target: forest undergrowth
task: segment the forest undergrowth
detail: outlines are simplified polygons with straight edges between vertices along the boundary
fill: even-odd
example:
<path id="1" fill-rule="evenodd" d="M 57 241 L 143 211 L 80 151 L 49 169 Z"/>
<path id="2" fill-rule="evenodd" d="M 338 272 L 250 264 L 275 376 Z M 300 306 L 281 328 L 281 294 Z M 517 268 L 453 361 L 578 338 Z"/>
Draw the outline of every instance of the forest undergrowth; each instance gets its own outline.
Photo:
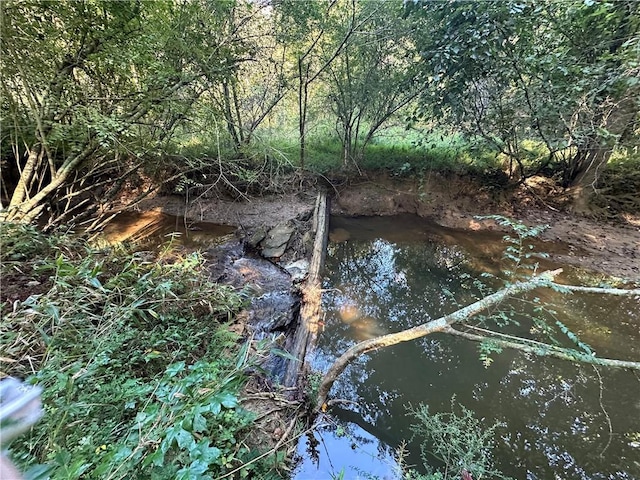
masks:
<path id="1" fill-rule="evenodd" d="M 119 247 L 96 249 L 69 235 L 46 236 L 29 226 L 2 224 L 2 275 L 4 287 L 17 278 L 30 296 L 6 302 L 7 294 L 21 295 L 10 287 L 3 294 L 0 340 L 2 348 L 2 374 L 22 378 L 43 388 L 42 400 L 45 414 L 33 430 L 11 444 L 10 457 L 31 478 L 73 479 L 80 478 L 155 478 L 160 479 L 217 478 L 233 472 L 240 477 L 279 478 L 278 469 L 284 466 L 284 453 L 266 453 L 247 442 L 255 415 L 241 406 L 240 393 L 248 379 L 247 370 L 255 365 L 255 350 L 227 327 L 246 300 L 244 292 L 209 281 L 203 257 L 198 253 L 181 253 L 167 247 L 156 254 Z"/>

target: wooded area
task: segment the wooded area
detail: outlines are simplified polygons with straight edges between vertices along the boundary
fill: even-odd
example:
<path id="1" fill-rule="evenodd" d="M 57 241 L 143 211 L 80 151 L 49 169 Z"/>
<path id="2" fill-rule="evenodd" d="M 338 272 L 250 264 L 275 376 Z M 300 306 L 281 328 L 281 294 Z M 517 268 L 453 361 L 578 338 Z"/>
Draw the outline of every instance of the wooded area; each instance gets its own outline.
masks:
<path id="1" fill-rule="evenodd" d="M 16 1 L 2 1 L 2 215 L 6 220 L 28 222 L 40 217 L 48 227 L 70 222 L 91 229 L 162 184 L 177 192 L 216 186 L 233 191 L 282 189 L 284 172 L 341 170 L 356 173 L 388 142 L 382 166 L 396 172 L 436 167 L 445 156 L 448 170 L 466 170 L 497 179 L 501 189 L 535 175 L 545 175 L 573 194 L 577 210 L 589 210 L 588 199 L 595 193 L 631 209 L 639 207 L 632 192 L 598 184 L 612 156 L 632 166 L 623 171 L 632 187 L 637 183 L 640 15 L 638 2 L 554 1 L 467 2 L 344 0 L 302 2 L 294 0 L 264 1 Z M 443 153 L 439 140 L 460 138 L 464 147 Z M 394 157 L 395 145 L 407 134 L 412 140 Z M 393 131 L 390 142 L 381 132 Z M 122 190 L 130 193 L 123 203 Z"/>
<path id="2" fill-rule="evenodd" d="M 2 274 L 13 279 L 12 296 L 2 298 L 2 374 L 25 377 L 43 386 L 42 400 L 49 414 L 14 446 L 22 466 L 47 467 L 54 478 L 257 478 L 286 477 L 294 441 L 315 427 L 299 424 L 340 399 L 327 400 L 334 381 L 360 355 L 439 331 L 477 342 L 494 353 L 504 348 L 591 364 L 637 370 L 640 362 L 600 358 L 560 321 L 555 324 L 570 347 L 562 347 L 546 329 L 533 339 L 510 335 L 496 314 L 474 325 L 466 321 L 509 297 L 537 289 L 637 297 L 640 292 L 622 279 L 604 287 L 555 284 L 556 271 L 539 274 L 530 242 L 544 230 L 497 215 L 482 218 L 507 234 L 505 259 L 516 264 L 512 272 L 500 271 L 500 287 L 482 287 L 467 306 L 448 298 L 459 309 L 435 320 L 362 341 L 346 349 L 314 387 L 305 361 L 290 363 L 282 385 L 270 385 L 260 360 L 268 348 L 294 362 L 305 355 L 323 327 L 321 266 L 326 250 L 330 210 L 326 193 L 378 174 L 413 180 L 415 185 L 387 203 L 417 203 L 427 196 L 425 177 L 436 171 L 430 185 L 463 178 L 484 192 L 483 201 L 530 189 L 529 180 L 544 183 L 571 213 L 607 218 L 640 212 L 640 3 L 635 0 L 511 0 L 489 1 L 391 0 L 3 0 L 0 4 L 0 116 L 0 211 Z M 318 193 L 311 268 L 300 288 L 302 326 L 284 348 L 228 328 L 261 286 L 226 284 L 209 269 L 219 258 L 192 251 L 169 252 L 173 244 L 154 252 L 98 247 L 81 236 L 99 232 L 110 220 L 156 193 L 181 195 L 187 205 L 193 198 L 235 200 L 279 192 Z M 273 400 L 272 408 L 251 416 L 241 403 L 248 397 Z M 254 419 L 269 419 L 276 412 L 287 422 L 255 436 Z M 481 478 L 484 466 L 456 463 L 450 475 Z M 624 264 L 637 258 L 635 244 L 620 246 Z M 249 391 L 254 372 L 269 392 Z M 437 210 L 449 196 L 424 199 Z M 239 245 L 229 256 L 248 253 Z M 478 282 L 488 272 L 478 267 Z"/>

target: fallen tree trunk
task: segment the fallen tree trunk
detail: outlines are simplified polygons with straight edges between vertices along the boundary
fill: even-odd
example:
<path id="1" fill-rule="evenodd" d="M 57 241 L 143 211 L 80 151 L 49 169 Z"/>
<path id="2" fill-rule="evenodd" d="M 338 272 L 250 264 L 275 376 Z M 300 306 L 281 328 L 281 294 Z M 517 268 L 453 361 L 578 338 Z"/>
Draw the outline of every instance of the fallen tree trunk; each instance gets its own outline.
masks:
<path id="1" fill-rule="evenodd" d="M 289 349 L 289 353 L 296 359 L 288 362 L 283 381 L 284 385 L 288 387 L 295 386 L 300 373 L 304 366 L 305 358 L 310 347 L 315 344 L 319 328 L 321 312 L 321 271 L 324 265 L 328 238 L 329 210 L 329 204 L 326 194 L 322 193 L 317 196 L 312 229 L 315 234 L 315 238 L 308 276 L 301 290 L 302 296 L 302 306 L 300 312 L 299 320 L 292 345 Z"/>
<path id="2" fill-rule="evenodd" d="M 525 339 L 520 343 L 513 341 L 497 340 L 493 337 L 473 334 L 455 330 L 452 325 L 461 323 L 484 310 L 501 302 L 511 296 L 529 291 L 541 287 L 549 287 L 554 286 L 572 291 L 572 287 L 554 284 L 553 280 L 563 269 L 547 271 L 526 281 L 515 283 L 499 291 L 453 313 L 406 330 L 363 341 L 353 346 L 343 353 L 333 364 L 323 377 L 318 393 L 316 407 L 319 411 L 325 408 L 328 394 L 337 378 L 354 359 L 368 352 L 423 337 L 432 333 L 441 332 L 461 336 L 471 340 L 490 340 L 508 348 L 515 348 L 531 353 L 614 367 L 631 368 L 640 370 L 640 362 L 626 362 L 615 360 L 601 359 L 567 349 L 555 348 L 549 345 L 541 344 L 535 345 L 531 344 L 527 345 Z M 606 291 L 618 289 L 597 289 L 599 293 L 609 293 Z M 638 294 L 637 290 L 631 290 L 629 294 Z M 614 291 L 613 294 L 621 294 L 621 291 Z"/>

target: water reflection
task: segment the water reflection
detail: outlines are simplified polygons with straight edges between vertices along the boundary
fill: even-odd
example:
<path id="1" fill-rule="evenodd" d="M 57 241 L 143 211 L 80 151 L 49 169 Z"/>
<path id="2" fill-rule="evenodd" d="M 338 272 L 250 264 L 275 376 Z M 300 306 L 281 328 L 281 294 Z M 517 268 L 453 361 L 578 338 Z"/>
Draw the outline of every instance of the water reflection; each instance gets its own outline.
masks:
<path id="1" fill-rule="evenodd" d="M 353 400 L 358 405 L 342 404 L 331 415 L 356 445 L 358 435 L 374 436 L 379 444 L 376 448 L 386 465 L 403 440 L 411 438 L 411 418 L 406 415 L 408 406 L 426 402 L 432 412 L 449 411 L 452 396 L 488 423 L 501 422 L 495 453 L 497 467 L 515 478 L 541 479 L 556 478 L 622 479 L 640 478 L 640 377 L 630 372 L 581 366 L 553 359 L 544 359 L 509 351 L 493 357 L 493 364 L 487 370 L 479 360 L 477 344 L 444 335 L 432 335 L 419 340 L 397 345 L 360 358 L 346 369 L 332 390 L 332 397 Z M 460 305 L 468 304 L 483 293 L 476 280 L 482 271 L 499 272 L 502 262 L 495 254 L 501 235 L 484 234 L 471 243 L 466 233 L 433 228 L 416 218 L 339 220 L 337 226 L 349 232 L 348 239 L 331 245 L 327 261 L 325 306 L 327 323 L 313 362 L 318 370 L 326 370 L 333 360 L 359 339 L 351 326 L 357 319 L 375 319 L 376 329 L 389 332 L 398 331 L 454 311 Z M 511 304 L 523 315 L 514 318 L 509 333 L 537 338 L 530 317 L 538 304 L 553 305 L 546 321 L 555 326 L 557 321 L 581 335 L 599 355 L 640 361 L 640 310 L 637 299 L 612 299 L 594 295 L 562 295 L 543 289 Z M 361 465 L 357 451 L 350 455 L 334 431 L 326 430 L 323 434 L 321 457 L 334 458 L 335 473 L 351 465 Z M 327 478 L 311 463 L 302 464 L 297 478 Z M 420 464 L 418 444 L 409 444 L 408 464 Z M 568 340 L 558 336 L 559 343 L 570 344 Z M 502 311 L 508 311 L 511 305 L 501 305 Z M 384 475 L 393 475 L 391 466 Z"/>
<path id="2" fill-rule="evenodd" d="M 356 305 L 346 303 L 338 307 L 338 314 L 342 322 L 349 326 L 350 334 L 356 341 L 361 341 L 377 337 L 388 333 L 378 321 L 372 317 L 364 315 L 363 311 Z"/>
<path id="3" fill-rule="evenodd" d="M 172 239 L 175 243 L 190 247 L 207 247 L 216 243 L 216 239 L 229 235 L 237 229 L 232 226 L 215 224 L 204 222 L 195 222 L 184 217 L 179 217 L 163 213 L 159 208 L 143 212 L 129 212 L 121 213 L 110 222 L 103 231 L 102 238 L 106 243 L 113 244 L 124 242 L 130 242 L 136 244 L 141 244 L 147 247 L 160 245 Z"/>

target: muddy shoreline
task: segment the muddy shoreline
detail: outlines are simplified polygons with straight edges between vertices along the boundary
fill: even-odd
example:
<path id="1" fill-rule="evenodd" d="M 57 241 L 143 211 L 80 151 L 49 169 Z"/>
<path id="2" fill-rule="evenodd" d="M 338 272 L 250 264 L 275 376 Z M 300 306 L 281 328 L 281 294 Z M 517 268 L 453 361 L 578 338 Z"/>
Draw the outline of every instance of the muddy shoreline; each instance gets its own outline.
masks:
<path id="1" fill-rule="evenodd" d="M 463 180 L 449 181 L 434 177 L 430 181 L 402 180 L 384 177 L 331 191 L 331 213 L 335 215 L 356 216 L 384 216 L 407 213 L 430 219 L 445 227 L 472 231 L 501 230 L 494 221 L 477 219 L 479 215 L 503 215 L 531 225 L 550 225 L 540 236 L 543 241 L 563 244 L 565 248 L 553 249 L 563 252 L 553 254 L 553 260 L 633 282 L 640 282 L 640 216 L 628 216 L 617 222 L 596 220 L 553 207 L 539 195 L 516 193 L 507 198 L 497 197 L 491 193 Z M 237 226 L 247 233 L 260 227 L 277 225 L 304 216 L 314 209 L 315 191 L 295 194 L 250 198 L 240 201 L 216 198 L 200 198 L 188 204 L 180 196 L 155 196 L 138 206 L 142 211 L 158 209 L 165 213 L 185 217 L 195 221 Z"/>

